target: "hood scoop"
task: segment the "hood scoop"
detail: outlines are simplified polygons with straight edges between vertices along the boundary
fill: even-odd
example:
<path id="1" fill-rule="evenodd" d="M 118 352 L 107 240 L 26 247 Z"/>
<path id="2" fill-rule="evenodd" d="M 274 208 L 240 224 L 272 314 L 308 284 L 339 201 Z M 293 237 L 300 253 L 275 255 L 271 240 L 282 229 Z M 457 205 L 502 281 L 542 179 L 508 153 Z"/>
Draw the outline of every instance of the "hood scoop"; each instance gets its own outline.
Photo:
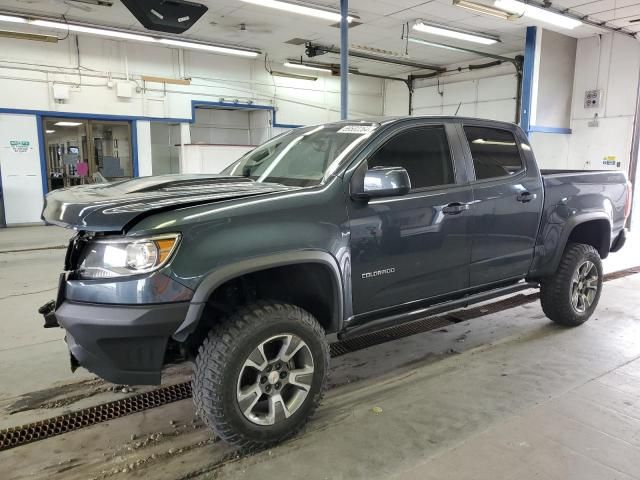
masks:
<path id="1" fill-rule="evenodd" d="M 80 230 L 101 231 L 122 231 L 132 221 L 153 212 L 258 195 L 298 189 L 271 183 L 259 183 L 247 178 L 212 175 L 165 175 L 167 176 L 145 177 L 117 182 L 86 185 L 56 190 L 46 196 L 42 217 L 47 222 Z"/>

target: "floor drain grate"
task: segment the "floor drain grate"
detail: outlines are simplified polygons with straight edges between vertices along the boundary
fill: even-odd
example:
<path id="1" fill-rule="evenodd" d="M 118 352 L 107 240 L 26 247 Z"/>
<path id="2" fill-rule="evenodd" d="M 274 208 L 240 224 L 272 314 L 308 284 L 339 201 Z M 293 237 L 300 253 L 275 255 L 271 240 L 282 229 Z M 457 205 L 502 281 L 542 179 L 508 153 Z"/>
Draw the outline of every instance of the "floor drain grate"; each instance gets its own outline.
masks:
<path id="1" fill-rule="evenodd" d="M 92 425 L 182 400 L 191 397 L 191 384 L 186 382 L 161 388 L 119 400 L 88 408 L 49 419 L 0 431 L 0 451 L 65 433 Z M 502 311 L 532 302 L 538 299 L 538 293 L 520 294 L 502 300 L 476 307 L 455 311 L 442 316 L 429 317 L 409 323 L 392 327 L 332 344 L 330 348 L 331 356 L 335 357 L 390 341 L 441 328 L 463 321 Z M 640 266 L 605 274 L 604 281 L 609 281 L 640 273 Z"/>
<path id="2" fill-rule="evenodd" d="M 56 417 L 33 423 L 0 431 L 0 451 L 8 449 L 61 434 L 113 419 L 192 397 L 190 383 L 186 382 L 178 384 L 159 388 L 152 391 L 139 394 L 123 399 L 99 405 Z"/>

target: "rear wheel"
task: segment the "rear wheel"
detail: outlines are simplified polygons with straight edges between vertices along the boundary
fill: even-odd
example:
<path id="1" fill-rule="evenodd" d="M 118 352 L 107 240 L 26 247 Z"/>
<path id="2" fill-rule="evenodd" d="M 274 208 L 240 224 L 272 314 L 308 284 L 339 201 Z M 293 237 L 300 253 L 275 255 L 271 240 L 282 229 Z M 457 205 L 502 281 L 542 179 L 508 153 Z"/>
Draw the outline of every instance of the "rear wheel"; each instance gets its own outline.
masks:
<path id="1" fill-rule="evenodd" d="M 230 443 L 249 450 L 269 447 L 293 435 L 303 427 L 320 402 L 326 384 L 329 356 L 329 352 L 323 329 L 312 315 L 296 306 L 274 302 L 263 302 L 245 307 L 224 320 L 212 330 L 200 349 L 196 359 L 192 390 L 197 412 L 218 436 Z"/>
<path id="2" fill-rule="evenodd" d="M 548 318 L 557 323 L 567 326 L 577 326 L 587 321 L 596 308 L 601 294 L 603 277 L 602 263 L 598 252 L 592 246 L 583 244 L 568 244 L 555 274 L 541 281 L 541 302 L 543 310 Z"/>

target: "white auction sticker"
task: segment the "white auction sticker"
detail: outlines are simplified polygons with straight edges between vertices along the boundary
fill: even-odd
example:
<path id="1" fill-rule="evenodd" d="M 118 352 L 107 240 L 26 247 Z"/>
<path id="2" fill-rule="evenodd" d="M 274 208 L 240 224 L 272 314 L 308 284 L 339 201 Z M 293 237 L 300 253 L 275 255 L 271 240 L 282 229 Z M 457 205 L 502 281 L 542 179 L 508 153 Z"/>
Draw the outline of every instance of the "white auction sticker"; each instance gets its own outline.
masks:
<path id="1" fill-rule="evenodd" d="M 370 132 L 374 130 L 375 126 L 373 125 L 348 125 L 342 128 L 336 132 L 338 133 L 359 134 L 365 134 Z"/>

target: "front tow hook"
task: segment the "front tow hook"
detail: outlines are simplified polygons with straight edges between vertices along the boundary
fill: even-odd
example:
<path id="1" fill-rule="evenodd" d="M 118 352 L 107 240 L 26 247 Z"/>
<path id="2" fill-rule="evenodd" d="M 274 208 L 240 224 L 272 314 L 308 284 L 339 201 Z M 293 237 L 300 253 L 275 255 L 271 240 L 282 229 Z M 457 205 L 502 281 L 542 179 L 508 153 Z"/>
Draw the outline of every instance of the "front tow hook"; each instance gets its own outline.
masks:
<path id="1" fill-rule="evenodd" d="M 42 314 L 44 317 L 44 328 L 53 328 L 60 327 L 56 317 L 55 312 L 56 303 L 53 299 L 43 305 L 38 309 L 38 313 Z"/>

